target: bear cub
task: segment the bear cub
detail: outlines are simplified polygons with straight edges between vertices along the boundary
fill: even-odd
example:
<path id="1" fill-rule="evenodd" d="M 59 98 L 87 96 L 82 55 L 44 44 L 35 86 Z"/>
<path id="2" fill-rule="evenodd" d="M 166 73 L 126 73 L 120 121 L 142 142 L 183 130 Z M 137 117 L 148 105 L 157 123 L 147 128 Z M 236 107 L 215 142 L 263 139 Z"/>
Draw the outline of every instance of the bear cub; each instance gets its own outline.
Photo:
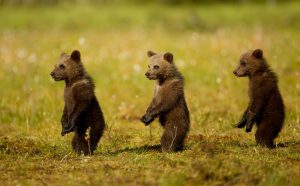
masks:
<path id="1" fill-rule="evenodd" d="M 176 67 L 173 61 L 173 56 L 171 53 L 159 54 L 148 50 L 148 57 L 150 58 L 150 62 L 148 66 L 148 70 L 144 75 L 150 80 L 158 80 L 155 87 L 154 96 L 151 103 L 147 109 L 146 113 L 140 119 L 145 125 L 149 125 L 154 119 L 158 117 L 160 124 L 164 127 L 164 131 L 163 135 L 161 139 L 161 145 L 162 151 L 172 152 L 180 150 L 183 148 L 184 141 L 189 130 L 190 124 L 189 113 L 184 94 L 184 81 L 183 77 Z"/>
<path id="2" fill-rule="evenodd" d="M 85 155 L 93 154 L 104 131 L 105 127 L 105 123 L 103 114 L 95 95 L 94 92 L 95 87 L 92 79 L 86 71 L 81 61 L 81 56 L 79 51 L 75 50 L 69 55 L 62 53 L 57 63 L 54 67 L 54 69 L 50 74 L 55 81 L 65 80 L 64 97 L 65 104 L 61 120 L 62 128 L 61 136 L 74 131 L 74 136 L 72 140 L 72 144 L 73 150 L 79 154 L 83 153 Z M 87 139 L 86 133 L 89 127 L 89 139 Z"/>
<path id="3" fill-rule="evenodd" d="M 274 148 L 274 140 L 278 135 L 282 128 L 284 121 L 285 116 L 284 105 L 280 92 L 277 85 L 277 78 L 276 74 L 272 71 L 263 56 L 263 51 L 260 49 L 255 49 L 257 50 L 247 52 L 242 55 L 238 66 L 233 73 L 238 77 L 243 77 L 247 76 L 249 79 L 249 88 L 248 92 L 249 98 L 249 103 L 247 108 L 243 115 L 242 120 L 235 126 L 238 128 L 242 128 L 246 126 L 246 132 L 251 132 L 254 122 L 257 126 L 257 128 L 255 136 L 256 142 L 260 145 L 270 148 Z"/>

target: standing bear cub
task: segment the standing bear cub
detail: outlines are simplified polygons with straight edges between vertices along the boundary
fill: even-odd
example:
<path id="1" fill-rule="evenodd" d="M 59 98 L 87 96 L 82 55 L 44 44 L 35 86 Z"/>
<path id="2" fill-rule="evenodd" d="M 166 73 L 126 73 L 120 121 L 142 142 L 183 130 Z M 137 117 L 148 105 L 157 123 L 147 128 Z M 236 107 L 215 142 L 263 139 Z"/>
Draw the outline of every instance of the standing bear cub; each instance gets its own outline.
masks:
<path id="1" fill-rule="evenodd" d="M 84 153 L 84 155 L 93 154 L 102 135 L 105 128 L 105 123 L 102 111 L 95 96 L 94 91 L 95 86 L 92 79 L 85 70 L 81 61 L 80 52 L 75 49 L 70 56 L 64 53 L 60 57 L 54 69 L 50 74 L 55 81 L 65 80 L 64 98 L 65 104 L 61 120 L 62 126 L 62 130 L 61 134 L 62 136 L 73 131 L 76 132 L 72 140 L 72 144 L 73 150 L 79 154 Z M 87 139 L 86 132 L 89 127 L 89 139 Z"/>
<path id="2" fill-rule="evenodd" d="M 163 135 L 161 139 L 161 143 L 162 151 L 174 152 L 182 149 L 184 141 L 189 130 L 190 121 L 189 117 L 189 113 L 185 99 L 184 94 L 184 82 L 183 77 L 177 69 L 173 62 L 173 57 L 172 53 L 158 54 L 151 51 L 148 51 L 148 57 L 150 57 L 150 62 L 148 66 L 148 70 L 145 75 L 150 80 L 157 80 L 157 83 L 155 87 L 154 95 L 153 99 L 146 112 L 141 118 L 141 120 L 145 125 L 149 125 L 155 118 L 159 117 L 160 124 L 164 127 L 164 131 Z"/>
<path id="3" fill-rule="evenodd" d="M 242 120 L 235 126 L 238 128 L 242 128 L 246 126 L 246 132 L 250 132 L 254 123 L 256 122 L 257 128 L 255 136 L 256 142 L 261 145 L 270 148 L 274 148 L 274 140 L 278 135 L 282 128 L 284 122 L 285 114 L 283 101 L 277 85 L 277 78 L 275 73 L 270 69 L 268 64 L 263 56 L 263 52 L 260 48 L 253 51 L 249 51 L 245 53 L 241 56 L 239 64 L 234 73 L 238 77 L 249 76 L 249 88 L 248 92 L 249 96 L 249 103 L 247 108 L 243 115 Z"/>

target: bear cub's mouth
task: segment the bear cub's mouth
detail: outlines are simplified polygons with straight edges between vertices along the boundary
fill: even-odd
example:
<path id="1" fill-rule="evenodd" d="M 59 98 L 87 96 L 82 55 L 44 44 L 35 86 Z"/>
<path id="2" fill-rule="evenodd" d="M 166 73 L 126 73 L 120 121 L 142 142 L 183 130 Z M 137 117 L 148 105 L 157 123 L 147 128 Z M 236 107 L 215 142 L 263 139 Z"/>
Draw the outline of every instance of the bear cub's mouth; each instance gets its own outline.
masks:
<path id="1" fill-rule="evenodd" d="M 55 81 L 60 81 L 64 79 L 60 77 L 52 77 Z"/>
<path id="2" fill-rule="evenodd" d="M 51 77 L 56 81 L 60 81 L 64 79 L 62 77 L 58 77 L 53 74 L 51 74 Z"/>
<path id="3" fill-rule="evenodd" d="M 247 75 L 243 74 L 240 74 L 236 71 L 233 72 L 236 77 L 243 77 Z"/>
<path id="4" fill-rule="evenodd" d="M 148 75 L 145 76 L 150 80 L 156 80 L 158 78 L 156 76 Z"/>

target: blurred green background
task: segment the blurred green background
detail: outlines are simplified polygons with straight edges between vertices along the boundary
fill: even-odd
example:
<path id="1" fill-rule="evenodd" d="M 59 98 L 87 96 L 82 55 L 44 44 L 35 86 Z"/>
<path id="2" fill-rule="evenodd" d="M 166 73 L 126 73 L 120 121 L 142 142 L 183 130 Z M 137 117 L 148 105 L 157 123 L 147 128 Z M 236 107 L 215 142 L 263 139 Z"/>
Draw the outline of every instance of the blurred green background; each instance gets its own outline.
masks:
<path id="1" fill-rule="evenodd" d="M 59 185 L 63 182 L 67 185 L 271 185 L 299 185 L 300 147 L 300 52 L 300 2 L 279 0 L 255 1 L 246 0 L 234 1 L 161 0 L 147 1 L 130 0 L 124 1 L 93 0 L 89 1 L 27 0 L 0 0 L 0 145 L 0 185 Z M 83 157 L 72 154 L 70 142 L 73 134 L 60 138 L 60 119 L 63 108 L 63 82 L 54 82 L 49 75 L 61 52 L 71 53 L 75 48 L 81 51 L 84 65 L 95 81 L 96 87 L 95 93 L 99 100 L 107 122 L 107 129 L 94 156 L 90 157 Z M 149 127 L 145 127 L 138 119 L 144 113 L 152 97 L 154 82 L 146 79 L 144 74 L 147 69 L 147 50 L 162 52 L 172 52 L 175 57 L 175 63 L 185 78 L 185 93 L 191 117 L 191 130 L 186 141 L 186 150 L 178 153 L 162 153 L 147 150 L 145 146 L 158 144 L 163 130 L 156 121 Z M 270 150 L 255 146 L 254 134 L 255 130 L 248 134 L 232 127 L 240 118 L 248 102 L 247 91 L 248 82 L 246 78 L 236 78 L 232 73 L 242 52 L 261 47 L 271 67 L 278 75 L 280 89 L 286 105 L 286 123 L 276 142 L 280 148 Z"/>

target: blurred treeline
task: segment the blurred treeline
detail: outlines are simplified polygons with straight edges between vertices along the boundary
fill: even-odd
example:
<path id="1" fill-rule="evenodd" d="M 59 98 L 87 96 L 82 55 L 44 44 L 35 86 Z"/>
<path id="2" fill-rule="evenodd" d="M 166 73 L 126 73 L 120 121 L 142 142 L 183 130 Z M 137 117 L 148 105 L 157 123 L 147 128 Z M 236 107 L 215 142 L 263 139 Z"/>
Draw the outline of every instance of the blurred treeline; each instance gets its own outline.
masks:
<path id="1" fill-rule="evenodd" d="M 54 6 L 62 4 L 151 4 L 149 3 L 156 4 L 178 5 L 189 4 L 206 4 L 227 3 L 236 4 L 255 3 L 262 3 L 273 4 L 287 2 L 296 1 L 298 0 L 0 0 L 0 6 Z"/>

